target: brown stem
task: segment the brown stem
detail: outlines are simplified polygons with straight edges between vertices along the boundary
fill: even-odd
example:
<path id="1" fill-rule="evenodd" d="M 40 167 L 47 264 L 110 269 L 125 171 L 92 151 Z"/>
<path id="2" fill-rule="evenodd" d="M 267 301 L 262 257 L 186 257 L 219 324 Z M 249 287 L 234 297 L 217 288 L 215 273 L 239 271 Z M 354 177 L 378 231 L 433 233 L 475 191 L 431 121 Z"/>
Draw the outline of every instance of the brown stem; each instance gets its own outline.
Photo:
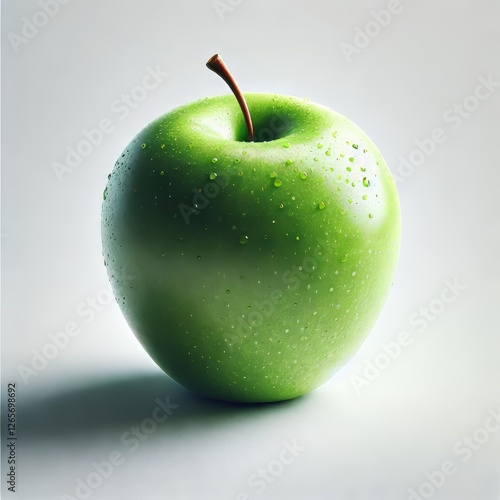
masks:
<path id="1" fill-rule="evenodd" d="M 250 113 L 245 99 L 237 83 L 219 54 L 216 54 L 207 61 L 206 66 L 222 78 L 228 85 L 234 94 L 240 106 L 244 116 L 247 128 L 248 142 L 254 142 L 254 131 Z"/>

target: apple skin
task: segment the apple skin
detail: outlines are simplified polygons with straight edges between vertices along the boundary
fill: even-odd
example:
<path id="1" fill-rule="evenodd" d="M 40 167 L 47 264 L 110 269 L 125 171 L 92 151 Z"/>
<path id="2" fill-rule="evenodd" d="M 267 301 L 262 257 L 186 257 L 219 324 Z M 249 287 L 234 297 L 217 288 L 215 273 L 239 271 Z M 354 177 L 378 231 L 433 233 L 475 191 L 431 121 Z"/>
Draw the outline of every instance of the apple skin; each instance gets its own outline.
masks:
<path id="1" fill-rule="evenodd" d="M 115 296 L 129 325 L 152 359 L 177 382 L 206 397 L 237 402 L 269 402 L 300 397 L 322 384 L 352 356 L 370 331 L 386 300 L 398 259 L 401 227 L 399 203 L 395 183 L 380 152 L 364 132 L 344 116 L 308 100 L 275 94 L 247 93 L 246 98 L 254 123 L 257 142 L 246 142 L 246 128 L 240 108 L 232 95 L 207 98 L 175 109 L 146 126 L 126 148 L 109 177 L 102 209 L 103 255 Z"/>

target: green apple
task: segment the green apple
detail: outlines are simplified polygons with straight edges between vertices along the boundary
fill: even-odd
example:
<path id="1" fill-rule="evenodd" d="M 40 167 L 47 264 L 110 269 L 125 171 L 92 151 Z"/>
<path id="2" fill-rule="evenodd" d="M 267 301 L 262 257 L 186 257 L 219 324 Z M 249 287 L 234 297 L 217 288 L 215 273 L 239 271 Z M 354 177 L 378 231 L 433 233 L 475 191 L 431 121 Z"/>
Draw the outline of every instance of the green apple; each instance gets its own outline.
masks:
<path id="1" fill-rule="evenodd" d="M 102 211 L 102 237 L 104 257 L 113 290 L 129 325 L 153 360 L 176 381 L 204 396 L 228 401 L 267 402 L 299 397 L 322 384 L 354 354 L 371 329 L 386 300 L 397 261 L 400 242 L 400 211 L 395 183 L 379 150 L 363 131 L 345 117 L 328 108 L 305 99 L 262 93 L 244 94 L 253 122 L 256 140 L 248 142 L 246 123 L 234 95 L 207 98 L 178 108 L 153 121 L 133 139 L 115 165 L 106 187 Z"/>

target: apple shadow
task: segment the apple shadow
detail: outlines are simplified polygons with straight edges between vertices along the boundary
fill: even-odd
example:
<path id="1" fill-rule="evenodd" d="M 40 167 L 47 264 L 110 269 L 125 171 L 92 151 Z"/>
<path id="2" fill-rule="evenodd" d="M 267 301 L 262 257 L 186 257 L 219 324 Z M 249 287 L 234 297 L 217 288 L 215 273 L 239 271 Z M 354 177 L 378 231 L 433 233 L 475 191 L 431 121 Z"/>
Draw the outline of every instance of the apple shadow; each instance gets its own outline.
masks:
<path id="1" fill-rule="evenodd" d="M 155 374 L 116 378 L 49 395 L 32 397 L 28 400 L 19 399 L 17 409 L 18 434 L 25 440 L 45 440 L 64 439 L 113 431 L 126 431 L 132 426 L 140 426 L 145 419 L 151 419 L 155 408 L 161 405 L 158 400 L 168 407 L 168 402 L 174 408 L 168 420 L 168 430 L 174 432 L 181 432 L 198 427 L 222 426 L 231 421 L 244 420 L 280 411 L 286 411 L 301 404 L 308 396 L 286 401 L 271 403 L 234 403 L 212 400 L 199 396 L 184 388 L 165 374 Z M 160 422 L 159 427 L 167 427 Z"/>

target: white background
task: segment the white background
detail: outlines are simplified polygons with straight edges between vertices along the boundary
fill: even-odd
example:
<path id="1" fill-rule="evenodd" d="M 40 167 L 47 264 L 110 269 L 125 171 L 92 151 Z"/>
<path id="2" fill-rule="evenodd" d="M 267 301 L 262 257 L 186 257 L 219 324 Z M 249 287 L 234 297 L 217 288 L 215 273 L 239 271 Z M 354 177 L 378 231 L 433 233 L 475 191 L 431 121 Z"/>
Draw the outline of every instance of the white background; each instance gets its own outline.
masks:
<path id="1" fill-rule="evenodd" d="M 371 12 L 388 8 L 388 2 L 251 0 L 219 2 L 232 7 L 219 14 L 211 0 L 181 1 L 71 0 L 30 37 L 19 43 L 24 23 L 43 12 L 36 0 L 2 2 L 2 391 L 10 380 L 17 382 L 19 431 L 17 499 L 44 500 L 75 496 L 76 480 L 87 476 L 116 449 L 124 459 L 91 495 L 91 499 L 236 499 L 241 491 L 253 498 L 278 499 L 407 500 L 410 487 L 436 500 L 498 500 L 500 496 L 500 432 L 481 431 L 491 412 L 500 410 L 499 234 L 498 209 L 499 175 L 500 86 L 478 101 L 473 98 L 481 77 L 500 83 L 500 3 L 495 0 L 455 1 L 403 0 L 386 27 L 375 26 Z M 141 128 L 164 112 L 195 99 L 227 92 L 223 82 L 203 66 L 212 53 L 221 53 L 244 90 L 273 92 L 306 97 L 342 112 L 363 128 L 380 148 L 398 181 L 403 219 L 403 238 L 400 261 L 391 295 L 372 334 L 353 359 L 325 385 L 304 398 L 287 403 L 248 407 L 210 403 L 196 398 L 163 375 L 132 335 L 114 301 L 91 317 L 87 301 L 109 298 L 100 242 L 100 207 L 106 178 L 125 146 Z M 72 172 L 57 178 L 52 164 L 65 161 L 66 152 L 107 117 L 115 127 Z M 35 376 L 20 376 L 19 365 L 30 367 L 34 357 L 69 322 L 76 322 L 82 332 Z M 158 67 L 169 75 L 124 119 L 110 105 L 142 81 L 148 67 Z M 133 451 L 120 437 L 152 415 L 157 399 L 167 398 L 180 407 Z M 363 385 L 356 384 L 366 368 L 403 331 L 411 335 L 412 342 L 380 375 Z M 401 158 L 420 159 L 415 141 L 429 139 L 437 127 L 447 136 L 412 172 L 401 170 Z M 422 485 L 447 459 L 456 466 L 439 488 Z M 248 482 L 257 471 L 270 465 L 276 473 L 261 494 Z M 284 444 L 295 441 L 303 450 L 281 471 L 276 463 Z M 346 57 L 341 44 L 353 44 L 356 27 L 372 33 L 365 47 Z M 465 287 L 450 305 L 438 302 L 448 279 Z M 409 319 L 429 304 L 440 313 L 419 328 Z M 456 445 L 470 434 L 482 444 Z M 461 118 L 454 106 L 464 104 L 470 109 Z"/>

